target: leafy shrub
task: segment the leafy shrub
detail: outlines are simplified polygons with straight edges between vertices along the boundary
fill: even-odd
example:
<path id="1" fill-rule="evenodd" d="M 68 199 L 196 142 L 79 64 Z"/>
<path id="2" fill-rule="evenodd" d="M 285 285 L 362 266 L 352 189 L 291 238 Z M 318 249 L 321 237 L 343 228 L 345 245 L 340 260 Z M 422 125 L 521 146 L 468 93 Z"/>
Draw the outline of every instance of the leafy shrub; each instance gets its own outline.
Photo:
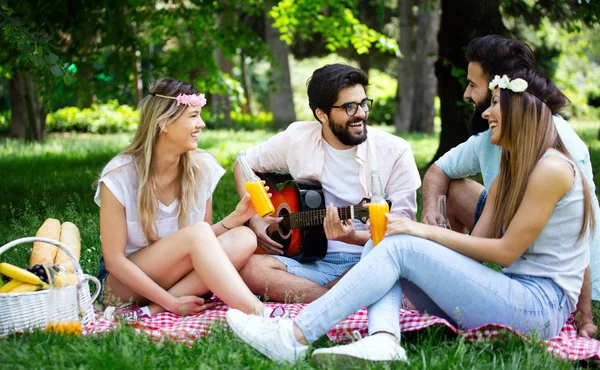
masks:
<path id="1" fill-rule="evenodd" d="M 369 114 L 368 120 L 370 124 L 380 124 L 393 125 L 394 114 L 395 110 L 395 95 L 385 97 L 374 100 L 373 106 Z"/>
<path id="2" fill-rule="evenodd" d="M 211 129 L 223 129 L 246 130 L 270 129 L 273 119 L 272 113 L 261 112 L 255 116 L 248 114 L 233 112 L 231 112 L 231 125 L 227 123 L 223 117 L 215 116 L 211 116 L 205 119 L 207 126 Z"/>
<path id="3" fill-rule="evenodd" d="M 93 104 L 91 108 L 65 107 L 47 115 L 46 128 L 46 132 L 57 132 L 72 131 L 98 133 L 131 132 L 136 130 L 138 121 L 138 114 L 134 109 L 127 105 L 119 105 L 116 100 L 112 100 L 104 104 Z"/>
<path id="4" fill-rule="evenodd" d="M 5 134 L 9 132 L 9 127 L 11 118 L 11 114 L 10 109 L 6 111 L 0 112 L 0 134 Z"/>

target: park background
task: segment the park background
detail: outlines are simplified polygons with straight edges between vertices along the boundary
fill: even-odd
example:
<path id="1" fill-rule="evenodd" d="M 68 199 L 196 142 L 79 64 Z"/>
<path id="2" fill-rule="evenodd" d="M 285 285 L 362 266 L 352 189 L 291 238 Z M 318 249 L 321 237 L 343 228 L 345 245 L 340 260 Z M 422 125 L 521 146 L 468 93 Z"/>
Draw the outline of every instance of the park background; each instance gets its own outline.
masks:
<path id="1" fill-rule="evenodd" d="M 0 245 L 22 236 L 32 236 L 47 217 L 74 222 L 82 233 L 82 266 L 86 273 L 96 274 L 100 252 L 98 208 L 93 202 L 94 183 L 105 164 L 129 143 L 137 126 L 137 105 L 154 79 L 169 76 L 194 83 L 209 99 L 202 114 L 207 125 L 199 140 L 199 147 L 211 151 L 228 171 L 214 194 L 214 220 L 220 219 L 234 209 L 237 200 L 230 167 L 237 152 L 263 141 L 295 120 L 312 120 L 306 97 L 306 81 L 314 69 L 328 63 L 343 62 L 368 70 L 371 83 L 366 93 L 375 100 L 369 122 L 410 141 L 422 176 L 433 159 L 468 138 L 467 123 L 473 106 L 462 99 L 466 77 L 465 49 L 470 39 L 492 33 L 527 41 L 535 52 L 539 71 L 553 78 L 572 103 L 564 114 L 589 147 L 597 185 L 600 181 L 600 2 L 593 0 L 259 0 L 236 1 L 58 0 L 53 2 L 0 0 L 0 175 Z M 155 344 L 126 327 L 107 336 L 95 338 L 66 338 L 38 333 L 0 338 L 2 365 L 12 368 L 104 367 L 273 368 L 277 366 L 248 348 L 223 328 L 216 328 L 211 336 L 190 348 L 172 343 Z M 493 341 L 471 343 L 435 328 L 403 338 L 413 368 L 567 368 L 590 365 L 556 360 L 534 341 L 509 335 Z M 2 255 L 0 260 L 26 266 L 31 246 L 20 246 Z M 600 304 L 594 303 L 595 320 L 600 323 Z M 312 368 L 307 361 L 294 367 Z M 322 339 L 319 346 L 331 344 Z"/>

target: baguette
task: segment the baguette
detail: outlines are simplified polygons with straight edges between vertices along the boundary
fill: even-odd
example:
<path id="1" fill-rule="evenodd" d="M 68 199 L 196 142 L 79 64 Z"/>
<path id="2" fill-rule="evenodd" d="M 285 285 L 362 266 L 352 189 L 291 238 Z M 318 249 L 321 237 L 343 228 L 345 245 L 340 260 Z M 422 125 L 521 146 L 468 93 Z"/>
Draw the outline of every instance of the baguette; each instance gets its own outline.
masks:
<path id="1" fill-rule="evenodd" d="M 76 225 L 70 222 L 64 222 L 61 227 L 60 234 L 60 242 L 68 246 L 78 262 L 79 262 L 81 249 L 81 244 L 80 233 Z M 68 272 L 72 273 L 76 272 L 70 259 L 65 252 L 59 249 L 57 254 L 54 260 L 54 264 L 59 264 L 63 266 Z"/>
<path id="2" fill-rule="evenodd" d="M 38 264 L 48 263 L 52 264 L 58 251 L 58 247 L 57 246 L 41 242 L 33 242 L 33 248 L 30 260 L 30 266 Z M 60 234 L 60 227 L 61 229 L 60 221 L 56 219 L 48 218 L 39 229 L 36 234 L 37 237 L 42 237 L 59 240 Z"/>

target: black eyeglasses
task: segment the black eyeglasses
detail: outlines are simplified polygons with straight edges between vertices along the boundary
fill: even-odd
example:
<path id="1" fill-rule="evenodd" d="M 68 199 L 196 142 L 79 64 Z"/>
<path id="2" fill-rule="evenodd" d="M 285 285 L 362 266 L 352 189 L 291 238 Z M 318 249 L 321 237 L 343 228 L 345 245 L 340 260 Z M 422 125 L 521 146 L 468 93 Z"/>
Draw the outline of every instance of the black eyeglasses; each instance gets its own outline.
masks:
<path id="1" fill-rule="evenodd" d="M 348 103 L 343 104 L 339 106 L 330 106 L 333 108 L 344 108 L 348 116 L 353 116 L 357 113 L 359 105 L 361 108 L 365 113 L 370 111 L 371 107 L 372 107 L 373 101 L 372 99 L 366 99 L 359 103 L 354 102 Z"/>

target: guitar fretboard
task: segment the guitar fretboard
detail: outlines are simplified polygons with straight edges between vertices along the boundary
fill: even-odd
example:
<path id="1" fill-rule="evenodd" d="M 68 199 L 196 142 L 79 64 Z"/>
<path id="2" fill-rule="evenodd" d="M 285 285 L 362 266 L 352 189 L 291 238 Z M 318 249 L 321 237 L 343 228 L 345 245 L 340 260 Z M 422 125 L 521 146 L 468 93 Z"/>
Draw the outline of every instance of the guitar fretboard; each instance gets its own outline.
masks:
<path id="1" fill-rule="evenodd" d="M 299 228 L 311 226 L 322 225 L 324 219 L 326 215 L 326 209 L 319 209 L 310 211 L 298 212 L 285 215 L 282 221 L 287 224 L 289 221 L 289 228 Z M 338 207 L 338 214 L 341 220 L 351 219 L 357 216 L 356 212 L 358 211 L 354 206 Z"/>

